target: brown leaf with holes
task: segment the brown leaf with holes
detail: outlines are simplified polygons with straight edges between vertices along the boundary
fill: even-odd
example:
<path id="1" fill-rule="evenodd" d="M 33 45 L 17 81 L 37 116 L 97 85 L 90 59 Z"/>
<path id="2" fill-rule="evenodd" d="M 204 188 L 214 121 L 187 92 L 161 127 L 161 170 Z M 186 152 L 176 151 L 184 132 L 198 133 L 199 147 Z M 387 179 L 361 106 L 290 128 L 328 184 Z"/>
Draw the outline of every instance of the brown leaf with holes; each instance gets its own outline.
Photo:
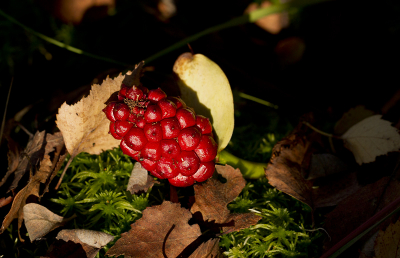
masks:
<path id="1" fill-rule="evenodd" d="M 237 231 L 255 224 L 262 218 L 252 213 L 233 213 L 232 215 L 226 206 L 231 202 L 240 194 L 246 183 L 239 169 L 235 169 L 228 165 L 223 166 L 219 165 L 216 165 L 217 172 L 223 176 L 227 181 L 226 183 L 222 183 L 215 178 L 211 178 L 202 184 L 198 184 L 194 186 L 195 196 L 195 201 L 191 208 L 191 212 L 194 214 L 198 212 L 201 213 L 203 221 L 213 222 L 217 224 L 222 224 L 223 231 L 229 230 L 232 231 Z"/>
<path id="2" fill-rule="evenodd" d="M 300 123 L 294 131 L 275 145 L 272 152 L 273 153 L 265 172 L 270 184 L 279 190 L 310 206 L 313 209 L 320 207 L 334 206 L 342 200 L 357 191 L 360 187 L 355 172 L 348 171 L 340 164 L 339 159 L 330 159 L 329 169 L 335 169 L 335 171 L 329 171 L 329 175 L 317 181 L 304 179 L 304 175 L 315 176 L 315 170 L 324 170 L 327 174 L 325 164 L 313 161 L 314 153 L 320 144 L 318 138 L 320 135 L 315 132 L 311 132 L 304 124 Z M 337 166 L 333 165 L 338 162 Z"/>
<path id="3" fill-rule="evenodd" d="M 191 243 L 201 235 L 200 227 L 196 224 L 190 226 L 188 222 L 192 217 L 191 213 L 186 209 L 180 207 L 180 204 L 165 201 L 160 205 L 146 208 L 143 212 L 143 216 L 133 224 L 131 226 L 131 230 L 122 234 L 120 239 L 106 253 L 107 256 L 115 256 L 124 255 L 124 257 L 167 257 L 176 257 Z"/>
<path id="4" fill-rule="evenodd" d="M 23 220 L 23 207 L 25 206 L 26 200 L 30 195 L 34 195 L 39 197 L 40 183 L 45 183 L 52 171 L 52 163 L 50 159 L 50 156 L 46 155 L 40 163 L 40 167 L 38 171 L 31 177 L 28 184 L 24 188 L 19 191 L 15 197 L 10 210 L 8 214 L 6 215 L 4 219 L 0 230 L 0 234 L 4 232 L 5 229 L 9 226 L 12 221 L 16 218 L 18 219 L 18 234 Z M 24 241 L 19 234 L 20 242 L 25 242 Z"/>

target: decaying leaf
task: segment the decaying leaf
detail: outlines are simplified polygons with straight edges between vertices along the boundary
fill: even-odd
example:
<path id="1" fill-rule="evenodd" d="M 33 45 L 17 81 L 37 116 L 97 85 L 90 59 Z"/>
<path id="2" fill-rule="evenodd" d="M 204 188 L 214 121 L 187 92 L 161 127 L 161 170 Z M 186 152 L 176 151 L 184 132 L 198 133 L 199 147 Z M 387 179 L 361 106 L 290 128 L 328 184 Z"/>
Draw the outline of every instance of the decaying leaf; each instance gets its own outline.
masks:
<path id="1" fill-rule="evenodd" d="M 218 141 L 218 152 L 225 148 L 230 140 L 233 132 L 234 124 L 234 115 L 233 96 L 229 82 L 224 73 L 218 65 L 203 55 L 199 54 L 184 53 L 178 57 L 173 67 L 174 72 L 178 78 L 178 85 L 180 89 L 182 99 L 199 114 L 210 118 Z"/>
<path id="2" fill-rule="evenodd" d="M 356 177 L 355 172 L 349 173 L 347 172 L 338 174 L 337 171 L 328 173 L 336 173 L 334 176 L 326 177 L 324 182 L 316 188 L 313 180 L 306 180 L 303 175 L 308 174 L 303 171 L 310 169 L 310 164 L 314 166 L 313 170 L 316 169 L 316 164 L 311 161 L 312 153 L 311 145 L 319 135 L 315 132 L 307 133 L 306 128 L 299 126 L 292 133 L 280 141 L 274 146 L 271 159 L 265 171 L 266 176 L 272 186 L 285 193 L 308 205 L 313 209 L 320 207 L 331 206 L 335 205 L 342 200 L 356 191 L 360 188 Z M 331 163 L 330 168 L 334 168 Z M 322 166 L 318 169 L 324 169 Z M 311 173 L 311 177 L 315 176 Z"/>
<path id="3" fill-rule="evenodd" d="M 364 186 L 350 196 L 340 202 L 334 210 L 326 216 L 325 228 L 331 238 L 331 240 L 325 244 L 325 249 L 328 249 L 342 239 L 359 226 L 370 218 L 376 213 L 398 198 L 400 195 L 400 182 L 394 179 L 391 180 L 389 177 L 385 177 L 376 182 L 365 186 Z"/>
<path id="4" fill-rule="evenodd" d="M 38 238 L 45 236 L 49 232 L 53 230 L 58 227 L 63 225 L 70 220 L 75 216 L 65 219 L 65 218 L 55 214 L 43 206 L 35 203 L 28 203 L 23 208 L 23 212 L 24 222 L 26 227 L 29 234 L 30 241 L 32 242 Z"/>
<path id="5" fill-rule="evenodd" d="M 337 135 L 342 135 L 350 128 L 364 119 L 371 116 L 375 114 L 374 112 L 365 108 L 365 106 L 360 105 L 350 109 L 350 110 L 343 114 L 343 115 L 337 122 L 335 125 L 334 130 L 334 134 Z"/>
<path id="6" fill-rule="evenodd" d="M 143 216 L 131 226 L 131 230 L 122 234 L 120 239 L 108 251 L 105 255 L 112 256 L 116 256 L 123 255 L 127 257 L 177 257 L 184 249 L 187 246 L 201 235 L 200 229 L 198 225 L 189 225 L 188 222 L 192 215 L 188 210 L 180 207 L 180 204 L 165 201 L 160 205 L 146 208 L 143 212 Z"/>
<path id="7" fill-rule="evenodd" d="M 335 155 L 328 153 L 320 153 L 318 154 L 312 154 L 311 159 L 309 171 L 307 179 L 308 180 L 324 177 L 334 174 L 344 173 L 349 170 L 349 166 Z"/>
<path id="8" fill-rule="evenodd" d="M 102 247 L 106 245 L 115 238 L 111 235 L 107 234 L 103 232 L 83 229 L 74 229 L 68 230 L 64 229 L 59 232 L 56 238 L 57 240 L 49 249 L 46 256 L 49 257 L 81 257 L 94 258 Z M 69 252 L 69 256 L 64 256 L 66 251 Z M 71 244 L 72 241 L 75 244 Z"/>
<path id="9" fill-rule="evenodd" d="M 64 102 L 58 111 L 56 123 L 63 135 L 66 147 L 72 158 L 83 151 L 91 154 L 100 154 L 103 150 L 107 150 L 119 146 L 119 140 L 114 139 L 109 133 L 109 123 L 103 111 L 106 105 L 104 104 L 112 94 L 120 89 L 124 76 L 120 75 L 113 79 L 107 78 L 101 85 L 95 84 L 93 85 L 89 95 L 73 105 L 69 105 Z"/>
<path id="10" fill-rule="evenodd" d="M 9 225 L 13 219 L 18 218 L 18 232 L 22 224 L 23 218 L 23 208 L 27 199 L 29 195 L 34 195 L 39 197 L 39 193 L 40 183 L 45 183 L 48 177 L 52 171 L 52 161 L 51 163 L 50 158 L 47 154 L 40 163 L 40 167 L 39 169 L 30 180 L 28 184 L 22 189 L 21 189 L 15 197 L 10 210 L 4 219 L 0 230 L 0 234 L 4 232 L 4 231 Z M 21 241 L 25 241 L 19 236 Z"/>
<path id="11" fill-rule="evenodd" d="M 391 126 L 391 122 L 381 119 L 381 115 L 374 115 L 369 117 L 368 117 L 353 126 L 345 133 L 341 137 L 344 141 L 346 147 L 353 153 L 358 164 L 373 162 L 377 156 L 384 155 L 390 152 L 400 150 L 400 136 L 396 128 Z"/>
<path id="12" fill-rule="evenodd" d="M 211 239 L 206 242 L 202 243 L 189 257 L 190 258 L 212 258 L 223 257 L 223 256 L 220 252 L 219 247 L 219 243 L 220 239 L 218 238 L 213 238 L 215 239 Z"/>
<path id="13" fill-rule="evenodd" d="M 136 162 L 132 171 L 131 174 L 127 187 L 127 191 L 129 191 L 133 194 L 137 193 L 140 191 L 146 191 L 156 183 L 158 183 L 158 182 L 154 180 L 152 176 L 148 175 L 148 171 L 142 167 L 140 163 Z"/>
<path id="14" fill-rule="evenodd" d="M 227 205 L 231 202 L 240 194 L 246 183 L 239 169 L 235 169 L 228 165 L 222 166 L 216 165 L 217 172 L 223 176 L 227 181 L 226 183 L 222 183 L 212 177 L 202 184 L 198 184 L 194 186 L 195 196 L 195 202 L 190 209 L 192 213 L 200 212 L 204 221 L 212 222 L 212 221 L 218 224 L 225 224 L 223 230 L 237 231 L 255 224 L 262 218 L 252 213 L 239 213 L 231 214 L 227 207 Z M 230 223 L 233 225 L 226 225 Z"/>
<path id="15" fill-rule="evenodd" d="M 375 242 L 375 258 L 385 258 L 389 257 L 396 258 L 400 258 L 400 220 L 398 220 L 395 224 L 391 224 L 387 227 L 385 231 L 379 231 L 378 235 Z"/>

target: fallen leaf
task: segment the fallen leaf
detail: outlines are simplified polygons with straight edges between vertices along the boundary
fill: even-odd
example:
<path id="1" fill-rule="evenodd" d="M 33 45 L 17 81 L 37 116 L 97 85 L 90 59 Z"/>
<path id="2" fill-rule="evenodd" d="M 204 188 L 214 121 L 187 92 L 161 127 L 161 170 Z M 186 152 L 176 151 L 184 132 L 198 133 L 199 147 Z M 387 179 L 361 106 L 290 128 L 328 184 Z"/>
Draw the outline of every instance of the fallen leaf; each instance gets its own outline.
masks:
<path id="1" fill-rule="evenodd" d="M 275 13 L 264 17 L 254 22 L 256 25 L 272 34 L 278 34 L 281 30 L 289 25 L 289 20 L 288 13 L 286 12 L 283 12 L 279 13 Z M 245 14 L 247 14 L 258 9 L 268 7 L 272 5 L 271 2 L 267 1 L 262 1 L 261 4 L 254 2 L 250 4 L 249 5 L 245 10 Z"/>
<path id="2" fill-rule="evenodd" d="M 336 123 L 334 127 L 334 134 L 337 135 L 342 135 L 350 128 L 364 119 L 371 116 L 376 114 L 374 112 L 365 108 L 365 106 L 359 105 L 344 113 L 343 115 Z"/>
<path id="3" fill-rule="evenodd" d="M 45 141 L 44 140 L 46 135 L 45 131 L 40 132 L 38 131 L 28 143 L 25 149 L 21 155 L 20 153 L 19 163 L 16 169 L 12 170 L 8 170 L 0 183 L 0 187 L 5 183 L 10 175 L 14 173 L 14 177 L 12 182 L 8 189 L 8 191 L 12 190 L 18 187 L 18 184 L 20 180 L 31 168 L 37 164 L 39 160 L 44 154 Z"/>
<path id="4" fill-rule="evenodd" d="M 0 200 L 0 208 L 9 204 L 13 199 L 13 197 L 11 196 L 7 196 L 9 197 L 2 197 Z"/>
<path id="5" fill-rule="evenodd" d="M 102 151 L 111 149 L 119 146 L 120 141 L 113 138 L 109 133 L 109 123 L 103 111 L 106 105 L 104 104 L 112 94 L 120 89 L 124 76 L 120 75 L 113 79 L 107 78 L 101 85 L 95 84 L 93 85 L 89 95 L 73 105 L 69 105 L 64 102 L 58 111 L 56 123 L 62 134 L 65 142 L 66 148 L 71 156 L 71 160 L 78 154 L 82 152 L 86 152 L 90 154 L 100 154 Z"/>
<path id="6" fill-rule="evenodd" d="M 223 231 L 229 230 L 232 231 L 237 231 L 255 224 L 262 218 L 252 213 L 232 213 L 232 215 L 226 206 L 235 199 L 240 194 L 246 183 L 239 169 L 235 169 L 228 165 L 222 166 L 216 165 L 217 172 L 223 176 L 227 181 L 226 183 L 222 183 L 215 178 L 211 178 L 202 184 L 198 184 L 194 186 L 195 196 L 195 201 L 190 210 L 194 214 L 198 212 L 202 214 L 202 220 L 205 222 L 211 222 L 212 221 L 217 224 L 222 224 Z"/>
<path id="7" fill-rule="evenodd" d="M 120 239 L 107 251 L 106 256 L 116 256 L 123 255 L 127 257 L 177 257 L 184 249 L 187 246 L 201 235 L 200 229 L 198 225 L 189 225 L 188 222 L 192 215 L 188 210 L 180 207 L 180 204 L 165 201 L 160 205 L 146 208 L 143 212 L 143 216 L 133 224 L 131 226 L 131 230 L 122 234 Z"/>
<path id="8" fill-rule="evenodd" d="M 114 240 L 114 236 L 108 234 L 103 232 L 91 230 L 83 229 L 64 229 L 59 232 L 56 238 L 57 239 L 56 243 L 49 248 L 47 256 L 49 257 L 81 257 L 94 258 L 97 254 L 101 248 L 102 248 L 110 242 Z M 59 256 L 60 250 L 68 250 L 68 248 L 73 249 L 72 256 L 63 256 L 63 253 Z M 71 241 L 74 243 L 80 245 L 71 245 Z"/>
<path id="9" fill-rule="evenodd" d="M 329 175 L 343 173 L 349 170 L 349 166 L 339 158 L 333 154 L 327 153 L 320 153 L 318 154 L 312 154 L 308 176 L 306 179 L 309 180 L 329 176 Z"/>
<path id="10" fill-rule="evenodd" d="M 396 128 L 391 126 L 391 122 L 381 119 L 381 115 L 373 115 L 352 126 L 348 131 L 341 136 L 344 141 L 345 147 L 349 149 L 353 154 L 358 164 L 373 162 L 377 156 L 383 155 L 393 151 L 398 151 L 400 148 L 400 136 Z"/>
<path id="11" fill-rule="evenodd" d="M 84 249 L 82 244 L 71 242 L 73 241 L 55 240 L 50 246 L 47 251 L 45 256 L 41 256 L 41 258 L 88 258 L 88 256 Z"/>
<path id="12" fill-rule="evenodd" d="M 2 225 L 0 230 L 0 234 L 4 232 L 5 230 L 15 218 L 18 218 L 18 234 L 19 234 L 19 230 L 22 224 L 23 218 L 23 208 L 25 205 L 26 200 L 30 195 L 34 195 L 39 197 L 39 193 L 40 183 L 45 183 L 47 179 L 51 172 L 52 164 L 48 155 L 46 155 L 40 163 L 40 167 L 38 171 L 31 177 L 28 184 L 24 188 L 19 191 L 15 197 L 10 210 L 3 220 Z M 19 235 L 20 241 L 24 242 L 20 235 Z"/>
<path id="13" fill-rule="evenodd" d="M 190 258 L 210 258 L 223 257 L 219 249 L 219 243 L 220 239 L 218 238 L 214 238 L 209 240 L 208 241 L 201 244 L 189 257 Z"/>
<path id="14" fill-rule="evenodd" d="M 29 236 L 31 242 L 46 235 L 46 234 L 54 229 L 63 225 L 76 216 L 73 216 L 67 219 L 55 214 L 49 210 L 45 207 L 35 203 L 28 203 L 23 208 L 23 212 L 24 222 L 28 232 Z"/>
<path id="15" fill-rule="evenodd" d="M 234 123 L 234 111 L 232 91 L 227 77 L 219 66 L 211 60 L 201 54 L 184 53 L 178 57 L 173 67 L 174 72 L 178 78 L 178 85 L 180 89 L 182 99 L 199 114 L 209 118 L 212 123 L 218 142 L 218 152 L 225 148 L 229 142 L 233 133 Z"/>
<path id="16" fill-rule="evenodd" d="M 318 181 L 306 180 L 303 175 L 310 174 L 305 172 L 309 170 L 313 164 L 315 169 L 316 164 L 312 162 L 312 155 L 311 145 L 317 141 L 316 138 L 320 136 L 315 132 L 307 133 L 308 128 L 304 127 L 301 124 L 290 134 L 277 143 L 272 150 L 272 156 L 268 165 L 265 171 L 266 176 L 270 184 L 279 190 L 310 206 L 313 210 L 318 207 L 334 206 L 342 200 L 356 191 L 360 188 L 356 176 L 355 172 L 336 173 L 340 171 L 331 171 L 328 173 L 335 173 L 335 175 L 326 177 Z M 315 176 L 311 173 L 311 177 Z"/>
<path id="17" fill-rule="evenodd" d="M 375 257 L 378 258 L 388 258 L 386 257 L 399 258 L 400 256 L 400 220 L 398 220 L 395 224 L 391 223 L 386 229 L 385 231 L 380 230 L 376 239 L 375 244 Z"/>
<path id="18" fill-rule="evenodd" d="M 142 167 L 140 163 L 136 162 L 132 171 L 131 174 L 127 187 L 127 191 L 129 191 L 133 194 L 137 193 L 141 191 L 145 191 L 145 192 L 156 183 L 158 183 L 158 182 L 154 180 L 152 176 L 148 175 L 148 171 Z"/>
<path id="19" fill-rule="evenodd" d="M 393 179 L 392 180 L 388 177 L 385 177 L 376 182 L 365 186 L 357 191 L 340 202 L 335 209 L 326 216 L 325 225 L 324 227 L 328 233 L 331 239 L 331 241 L 325 243 L 325 249 L 327 250 L 342 239 L 359 226 L 370 218 L 376 213 L 398 198 L 400 195 L 400 182 Z"/>

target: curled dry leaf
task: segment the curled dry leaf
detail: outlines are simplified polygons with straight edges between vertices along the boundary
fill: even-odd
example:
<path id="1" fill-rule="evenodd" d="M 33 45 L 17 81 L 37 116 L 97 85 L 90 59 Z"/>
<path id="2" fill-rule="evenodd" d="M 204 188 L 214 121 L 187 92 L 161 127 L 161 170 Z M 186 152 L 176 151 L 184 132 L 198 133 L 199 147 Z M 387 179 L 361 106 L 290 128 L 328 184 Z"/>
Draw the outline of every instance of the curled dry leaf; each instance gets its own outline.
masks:
<path id="1" fill-rule="evenodd" d="M 64 102 L 58 111 L 56 123 L 63 135 L 66 147 L 72 158 L 83 151 L 91 154 L 99 154 L 104 150 L 108 150 L 119 146 L 119 141 L 113 138 L 109 133 L 109 123 L 103 111 L 106 105 L 104 104 L 112 94 L 120 89 L 122 81 L 124 78 L 123 74 L 113 79 L 107 78 L 101 85 L 95 84 L 93 85 L 89 95 L 73 105 L 69 105 Z"/>
<path id="2" fill-rule="evenodd" d="M 49 232 L 53 230 L 58 227 L 63 225 L 74 217 L 74 216 L 67 219 L 56 214 L 55 214 L 43 206 L 35 203 L 28 203 L 23 208 L 23 212 L 24 222 L 26 227 L 29 234 L 30 241 L 32 242 L 38 238 L 45 236 Z"/>
<path id="3" fill-rule="evenodd" d="M 122 234 L 120 239 L 108 251 L 105 255 L 112 256 L 124 255 L 126 257 L 161 257 L 177 257 L 187 246 L 201 235 L 200 229 L 198 225 L 189 225 L 188 222 L 192 215 L 188 210 L 180 207 L 180 204 L 165 201 L 160 205 L 146 208 L 143 212 L 143 216 L 131 226 L 131 230 Z"/>
<path id="4" fill-rule="evenodd" d="M 223 176 L 227 181 L 226 183 L 222 183 L 216 179 L 211 178 L 202 184 L 198 184 L 194 186 L 195 196 L 195 202 L 190 209 L 192 213 L 200 212 L 202 216 L 203 221 L 207 221 L 209 222 L 213 221 L 218 224 L 224 224 L 223 230 L 237 231 L 255 224 L 262 218 L 252 213 L 239 213 L 231 214 L 227 207 L 227 205 L 231 202 L 240 194 L 246 183 L 239 169 L 235 169 L 228 165 L 222 166 L 216 165 L 217 172 Z"/>
<path id="5" fill-rule="evenodd" d="M 375 258 L 382 258 L 391 257 L 396 258 L 400 257 L 400 220 L 398 220 L 395 224 L 391 224 L 387 227 L 385 231 L 379 231 L 378 235 L 375 241 Z"/>
<path id="6" fill-rule="evenodd" d="M 59 232 L 56 238 L 57 240 L 49 249 L 46 256 L 49 257 L 81 257 L 94 258 L 102 247 L 103 247 L 113 240 L 114 240 L 114 236 L 102 232 L 90 230 L 82 229 L 74 229 L 70 230 L 63 230 Z M 65 255 L 66 252 L 70 255 Z M 72 244 L 71 241 L 74 243 L 76 244 Z"/>
<path id="7" fill-rule="evenodd" d="M 131 174 L 127 187 L 127 191 L 129 191 L 133 194 L 134 194 L 140 191 L 146 191 L 156 183 L 158 183 L 156 180 L 155 182 L 152 176 L 148 175 L 148 171 L 142 167 L 142 165 L 138 162 L 136 162 L 132 171 Z"/>
<path id="8" fill-rule="evenodd" d="M 226 76 L 220 67 L 210 59 L 201 54 L 184 53 L 178 57 L 172 69 L 178 78 L 178 85 L 180 89 L 182 99 L 199 114 L 210 118 L 218 141 L 218 152 L 225 148 L 230 140 L 233 132 L 234 124 L 234 112 L 233 97 L 230 85 Z"/>
<path id="9" fill-rule="evenodd" d="M 373 162 L 377 156 L 384 155 L 390 152 L 400 150 L 400 136 L 396 128 L 392 126 L 390 122 L 385 120 L 381 119 L 381 115 L 373 115 L 354 125 L 340 137 L 344 140 L 345 147 L 349 149 L 353 154 L 358 164 Z"/>

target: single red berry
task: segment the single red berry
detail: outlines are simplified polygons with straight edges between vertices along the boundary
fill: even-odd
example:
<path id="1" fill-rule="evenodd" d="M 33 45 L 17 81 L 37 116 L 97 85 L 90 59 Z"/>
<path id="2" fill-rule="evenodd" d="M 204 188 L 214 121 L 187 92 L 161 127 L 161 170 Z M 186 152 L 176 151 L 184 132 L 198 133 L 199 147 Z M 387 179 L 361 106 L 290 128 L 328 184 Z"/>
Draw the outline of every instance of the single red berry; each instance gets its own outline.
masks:
<path id="1" fill-rule="evenodd" d="M 160 159 L 161 155 L 161 151 L 160 142 L 147 142 L 147 143 L 143 148 L 141 151 L 141 156 L 145 159 L 149 159 L 153 161 L 157 161 Z"/>
<path id="2" fill-rule="evenodd" d="M 162 112 L 162 119 L 168 118 L 170 117 L 174 117 L 177 109 L 175 104 L 171 101 L 167 99 L 163 99 L 158 102 L 157 103 L 157 104 L 160 108 Z"/>
<path id="3" fill-rule="evenodd" d="M 218 147 L 218 146 L 214 139 L 210 136 L 206 135 L 202 135 L 201 139 L 197 147 L 194 151 L 197 155 L 199 158 L 201 162 L 208 162 L 214 160 L 215 157 L 217 153 Z"/>
<path id="4" fill-rule="evenodd" d="M 159 122 L 154 123 L 150 124 L 145 124 L 145 125 L 143 129 L 148 141 L 153 142 L 160 142 L 162 139 L 162 130 L 161 126 Z"/>
<path id="5" fill-rule="evenodd" d="M 156 105 L 154 104 L 147 106 L 147 109 L 144 114 L 144 117 L 147 123 L 157 122 L 161 120 L 162 118 L 162 112 L 160 108 Z"/>
<path id="6" fill-rule="evenodd" d="M 149 170 L 152 175 L 160 179 L 164 179 L 166 178 L 162 176 L 157 170 L 157 169 L 153 170 Z"/>
<path id="7" fill-rule="evenodd" d="M 197 156 L 193 151 L 181 151 L 181 153 L 178 158 L 177 160 L 178 162 L 178 166 L 182 175 L 189 176 L 193 175 L 198 169 L 199 168 L 200 160 Z"/>
<path id="8" fill-rule="evenodd" d="M 161 157 L 159 161 L 157 163 L 157 172 L 165 178 L 172 178 L 178 175 L 179 173 L 179 169 L 175 161 L 175 160 L 169 158 L 163 157 Z"/>
<path id="9" fill-rule="evenodd" d="M 178 136 L 181 129 L 178 121 L 175 117 L 173 118 L 167 118 L 160 121 L 163 133 L 163 139 L 170 139 L 174 138 Z"/>
<path id="10" fill-rule="evenodd" d="M 190 109 L 186 107 L 187 108 L 181 108 L 177 110 L 176 114 L 176 118 L 178 119 L 181 129 L 182 129 L 196 125 L 196 120 L 195 113 Z"/>
<path id="11" fill-rule="evenodd" d="M 202 135 L 200 131 L 197 127 L 193 126 L 191 127 L 185 128 L 181 130 L 178 136 L 178 142 L 182 150 L 188 151 L 190 150 L 194 150 L 198 145 L 200 141 Z"/>
<path id="12" fill-rule="evenodd" d="M 137 127 L 132 127 L 124 137 L 126 144 L 134 150 L 139 151 L 143 149 L 143 148 L 147 143 L 148 142 L 146 137 L 142 129 Z"/>
<path id="13" fill-rule="evenodd" d="M 122 139 L 120 143 L 120 146 L 123 153 L 131 157 L 137 161 L 139 161 L 140 157 L 140 151 L 136 151 L 129 147 L 126 143 L 124 139 Z"/>
<path id="14" fill-rule="evenodd" d="M 127 90 L 125 95 L 126 97 L 127 98 L 136 101 L 138 101 L 142 99 L 144 94 L 143 91 L 134 85 L 133 87 Z"/>
<path id="15" fill-rule="evenodd" d="M 122 139 L 122 136 L 120 136 L 116 133 L 115 126 L 115 122 L 111 122 L 109 128 L 109 133 L 116 139 Z"/>
<path id="16" fill-rule="evenodd" d="M 117 103 L 114 108 L 113 111 L 114 116 L 116 120 L 127 120 L 129 116 L 130 112 L 129 106 L 123 103 Z"/>
<path id="17" fill-rule="evenodd" d="M 153 89 L 149 91 L 148 95 L 148 99 L 154 102 L 157 102 L 161 100 L 162 99 L 166 98 L 167 96 L 165 92 L 159 88 L 157 89 Z"/>
<path id="18" fill-rule="evenodd" d="M 145 99 L 147 99 L 147 95 L 148 95 L 149 91 L 148 88 L 141 85 L 138 85 L 137 87 L 142 90 L 142 91 L 146 97 L 142 97 Z"/>
<path id="19" fill-rule="evenodd" d="M 144 168 L 152 173 L 152 174 L 155 173 L 158 175 L 157 170 L 156 172 L 157 167 L 157 163 L 156 161 L 148 160 L 150 159 L 145 159 L 141 157 L 140 161 L 139 161 L 143 168 Z M 162 175 L 161 178 L 162 179 L 163 179 Z"/>
<path id="20" fill-rule="evenodd" d="M 197 115 L 196 118 L 196 126 L 200 129 L 202 134 L 208 134 L 212 133 L 212 127 L 211 123 L 208 118 L 205 117 L 201 115 Z"/>
<path id="21" fill-rule="evenodd" d="M 169 181 L 171 185 L 178 187 L 185 187 L 193 185 L 195 182 L 195 180 L 190 176 L 185 176 L 181 174 L 179 174 L 179 175 L 173 178 L 167 180 Z"/>
<path id="22" fill-rule="evenodd" d="M 140 115 L 138 115 L 136 119 L 136 126 L 140 128 L 144 128 L 144 127 L 146 123 L 144 116 Z"/>
<path id="23" fill-rule="evenodd" d="M 114 108 L 117 103 L 118 102 L 110 102 L 103 110 L 103 111 L 108 119 L 112 122 L 115 122 L 116 120 L 114 116 L 113 111 Z"/>
<path id="24" fill-rule="evenodd" d="M 117 120 L 115 123 L 115 131 L 120 137 L 124 137 L 125 134 L 132 128 L 133 124 L 130 122 L 126 120 Z"/>
<path id="25" fill-rule="evenodd" d="M 120 91 L 118 93 L 118 98 L 119 100 L 123 100 L 126 96 L 126 93 L 128 89 L 129 91 L 130 87 L 126 86 L 128 85 L 122 84 L 121 87 Z"/>
<path id="26" fill-rule="evenodd" d="M 167 99 L 172 101 L 176 106 L 177 109 L 186 107 L 186 105 L 184 101 L 179 97 L 169 96 L 171 97 L 167 97 Z"/>
<path id="27" fill-rule="evenodd" d="M 162 139 L 160 143 L 161 147 L 161 156 L 164 157 L 172 159 L 176 159 L 180 155 L 181 149 L 179 145 L 176 141 L 175 139 L 164 139 L 163 141 Z"/>
<path id="28" fill-rule="evenodd" d="M 192 175 L 193 178 L 198 182 L 202 182 L 206 180 L 212 176 L 214 172 L 215 168 L 215 164 L 212 160 L 211 162 L 201 162 L 199 167 L 195 174 Z"/>

